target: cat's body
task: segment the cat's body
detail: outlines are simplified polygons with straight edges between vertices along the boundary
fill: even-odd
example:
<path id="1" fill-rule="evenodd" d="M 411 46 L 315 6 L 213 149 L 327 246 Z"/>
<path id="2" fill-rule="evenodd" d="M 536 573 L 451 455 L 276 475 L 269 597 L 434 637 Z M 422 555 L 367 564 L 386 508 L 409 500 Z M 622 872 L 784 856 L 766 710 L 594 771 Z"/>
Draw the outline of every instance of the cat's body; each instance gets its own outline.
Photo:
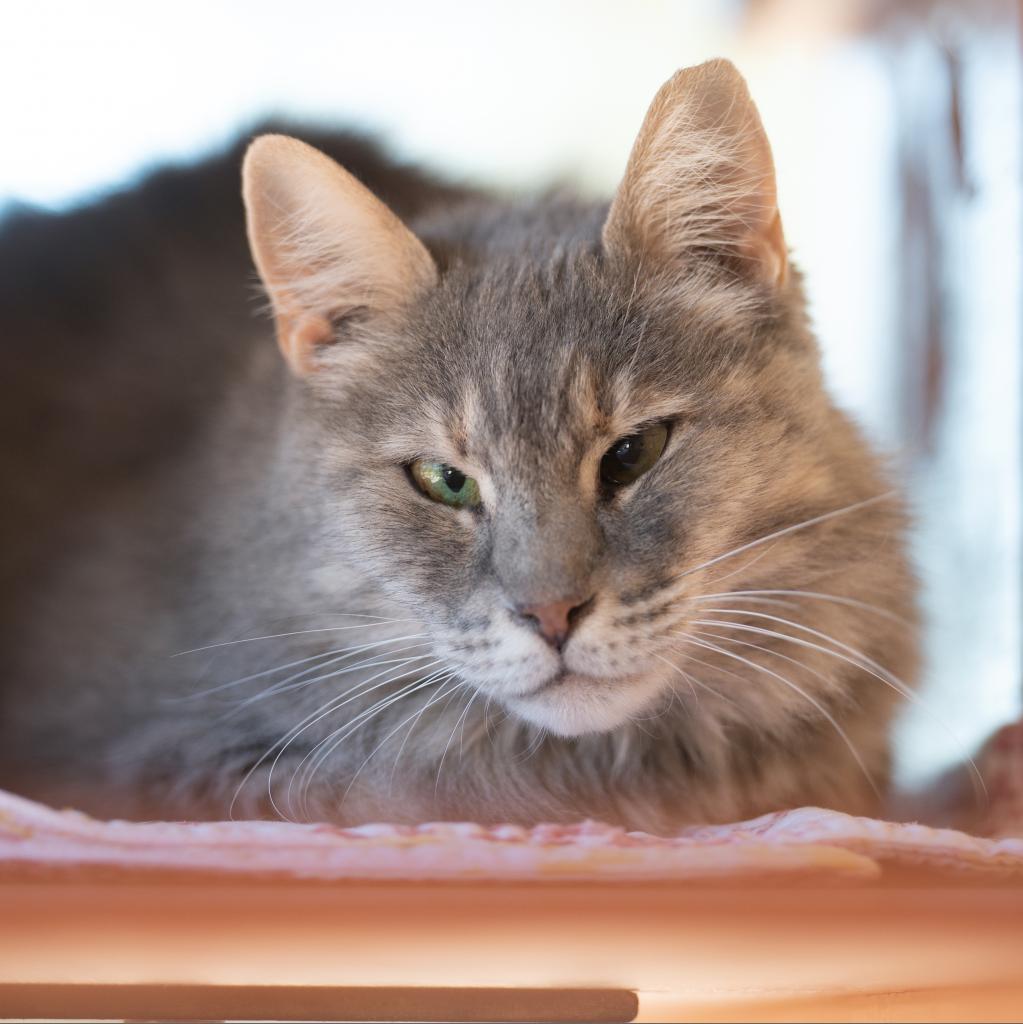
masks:
<path id="1" fill-rule="evenodd" d="M 246 242 L 238 176 L 244 145 L 202 163 L 158 172 L 131 189 L 64 216 L 14 211 L 0 235 L 0 304 L 4 317 L 4 397 L 0 405 L 2 473 L 6 481 L 2 533 L 0 757 L 19 790 L 43 792 L 65 784 L 88 805 L 148 799 L 134 785 L 132 769 L 107 771 L 103 751 L 122 729 L 164 732 L 173 747 L 175 730 L 210 710 L 174 700 L 206 688 L 195 681 L 210 659 L 169 659 L 173 653 L 225 636 L 299 628 L 322 598 L 315 588 L 298 595 L 283 589 L 307 567 L 289 570 L 291 538 L 281 517 L 255 543 L 260 557 L 241 567 L 232 553 L 259 524 L 259 507 L 275 499 L 274 454 L 291 380 L 280 359 L 261 302 Z M 404 216 L 457 203 L 470 195 L 391 162 L 363 139 L 301 131 L 354 170 Z M 238 676 L 251 659 L 264 669 L 280 651 L 240 650 Z M 360 598 L 341 591 L 329 607 L 346 609 Z"/>
<path id="2" fill-rule="evenodd" d="M 251 241 L 272 298 L 289 373 L 255 307 L 234 182 L 237 155 L 161 178 L 64 219 L 15 218 L 0 241 L 5 374 L 3 468 L 11 493 L 5 513 L 0 668 L 0 785 L 114 814 L 224 816 L 237 790 L 236 815 L 282 812 L 345 821 L 448 818 L 526 822 L 596 817 L 654 831 L 812 802 L 867 813 L 887 780 L 888 725 L 903 681 L 915 675 L 913 588 L 901 548 L 902 515 L 870 452 L 823 392 L 799 284 L 779 255 L 780 227 L 750 258 L 771 281 L 697 238 L 692 262 L 660 268 L 657 238 L 639 243 L 642 174 L 633 171 L 611 209 L 557 198 L 511 203 L 439 184 L 388 163 L 359 141 L 316 139 L 402 217 L 423 245 L 350 183 L 294 145 L 270 141 L 247 164 Z M 297 222 L 277 231 L 297 159 L 311 218 L 335 201 L 349 212 L 329 229 L 368 242 L 345 253 L 362 275 L 332 278 L 334 235 L 307 245 Z M 601 454 L 618 438 L 663 422 L 667 441 L 647 476 L 620 488 L 604 482 Z M 480 491 L 476 504 L 448 507 L 416 492 L 413 469 L 457 465 Z"/>

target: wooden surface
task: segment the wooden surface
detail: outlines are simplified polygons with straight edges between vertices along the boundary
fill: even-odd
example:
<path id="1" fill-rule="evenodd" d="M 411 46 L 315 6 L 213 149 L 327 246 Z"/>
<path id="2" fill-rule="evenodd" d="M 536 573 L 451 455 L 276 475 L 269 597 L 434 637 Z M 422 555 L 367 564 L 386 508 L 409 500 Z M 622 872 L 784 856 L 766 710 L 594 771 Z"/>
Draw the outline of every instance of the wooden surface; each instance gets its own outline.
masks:
<path id="1" fill-rule="evenodd" d="M 149 1017 L 253 1018 L 264 1008 L 267 1019 L 323 1018 L 386 1019 L 417 1007 L 420 1019 L 549 1019 L 638 1020 L 1015 1020 L 1023 1017 L 1023 886 L 959 884 L 904 874 L 868 883 L 713 886 L 703 884 L 471 883 L 246 883 L 158 878 L 83 882 L 54 876 L 0 886 L 0 1013 L 9 1016 L 65 1017 L 81 997 L 81 1015 Z"/>

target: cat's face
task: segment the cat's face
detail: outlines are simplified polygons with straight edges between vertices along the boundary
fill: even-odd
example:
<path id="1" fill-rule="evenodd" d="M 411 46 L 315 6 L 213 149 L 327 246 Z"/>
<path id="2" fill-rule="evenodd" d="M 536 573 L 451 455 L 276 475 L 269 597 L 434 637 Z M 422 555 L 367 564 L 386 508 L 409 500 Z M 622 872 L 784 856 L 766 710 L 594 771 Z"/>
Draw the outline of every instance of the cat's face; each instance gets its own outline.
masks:
<path id="1" fill-rule="evenodd" d="M 397 324 L 337 343 L 319 379 L 327 473 L 347 555 L 426 623 L 439 656 L 482 694 L 530 721 L 562 736 L 611 729 L 663 705 L 683 682 L 679 635 L 694 611 L 688 597 L 740 565 L 734 561 L 693 574 L 694 567 L 771 530 L 827 509 L 834 485 L 813 427 L 824 409 L 813 349 L 799 325 L 793 325 L 755 288 L 705 275 L 667 299 L 634 286 L 635 276 L 582 243 L 551 260 L 454 269 Z M 423 467 L 447 467 L 450 483 L 423 476 Z M 621 442 L 649 450 L 630 465 Z M 795 504 L 791 493 L 794 474 L 806 484 Z M 375 359 L 352 358 L 363 346 L 377 347 Z"/>
<path id="2" fill-rule="evenodd" d="M 823 392 L 780 227 L 769 147 L 743 82 L 730 64 L 715 62 L 677 74 L 655 98 L 607 215 L 550 204 L 517 218 L 478 211 L 470 231 L 424 227 L 426 246 L 358 182 L 320 154 L 290 139 L 258 140 L 247 157 L 245 187 L 254 255 L 274 304 L 281 347 L 321 416 L 315 439 L 328 506 L 338 519 L 339 556 L 353 561 L 425 622 L 439 655 L 466 681 L 522 718 L 563 736 L 610 730 L 671 700 L 674 688 L 695 686 L 682 663 L 692 664 L 701 604 L 721 582 L 781 586 L 787 566 L 829 565 L 828 534 L 784 536 L 737 562 L 719 558 L 768 534 L 865 498 L 863 477 L 842 463 L 842 440 Z M 745 686 L 730 699 L 749 714 L 776 712 L 790 697 Z M 829 569 L 843 564 L 832 550 Z"/>

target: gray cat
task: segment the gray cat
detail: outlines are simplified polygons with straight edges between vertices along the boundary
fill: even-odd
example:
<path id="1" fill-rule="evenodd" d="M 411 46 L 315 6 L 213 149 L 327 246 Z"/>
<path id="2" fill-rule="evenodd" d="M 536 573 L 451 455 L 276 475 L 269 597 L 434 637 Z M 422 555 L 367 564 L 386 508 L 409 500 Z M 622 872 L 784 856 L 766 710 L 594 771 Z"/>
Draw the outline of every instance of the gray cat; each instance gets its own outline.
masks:
<path id="1" fill-rule="evenodd" d="M 243 172 L 249 243 L 272 310 L 280 354 L 253 310 L 231 186 L 236 154 L 192 169 L 164 171 L 138 188 L 64 217 L 13 216 L 0 243 L 0 289 L 6 330 L 2 466 L 5 480 L 0 785 L 121 817 L 271 815 L 337 821 L 458 819 L 525 824 L 592 817 L 655 832 L 809 803 L 871 814 L 887 786 L 891 717 L 916 677 L 914 583 L 903 552 L 904 514 L 873 453 L 825 394 L 799 277 L 789 261 L 778 213 L 770 148 L 741 76 L 725 61 L 678 72 L 656 95 L 610 206 L 557 197 L 512 202 L 445 184 L 386 161 L 357 139 L 320 139 L 349 169 L 295 138 L 264 134 L 247 149 Z"/>

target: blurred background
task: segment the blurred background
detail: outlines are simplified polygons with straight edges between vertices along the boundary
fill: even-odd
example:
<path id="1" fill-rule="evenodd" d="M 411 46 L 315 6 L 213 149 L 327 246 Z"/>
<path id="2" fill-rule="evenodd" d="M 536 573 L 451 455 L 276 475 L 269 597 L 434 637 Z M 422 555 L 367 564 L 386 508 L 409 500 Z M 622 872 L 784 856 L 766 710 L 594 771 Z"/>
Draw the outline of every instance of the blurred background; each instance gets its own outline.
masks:
<path id="1" fill-rule="evenodd" d="M 0 12 L 0 208 L 21 203 L 61 210 L 128 183 L 159 162 L 194 160 L 266 114 L 364 128 L 384 139 L 395 153 L 463 179 L 516 191 L 565 181 L 594 196 L 611 194 L 646 107 L 661 82 L 682 65 L 726 55 L 746 74 L 774 147 L 786 236 L 803 268 L 832 393 L 885 451 L 909 488 L 917 514 L 916 553 L 927 615 L 925 713 L 910 707 L 901 725 L 900 773 L 911 782 L 965 755 L 996 726 L 1019 715 L 1021 704 L 1021 511 L 1023 153 L 1020 6 L 1012 0 L 889 3 L 867 0 L 573 0 L 475 4 L 438 0 L 379 0 L 375 2 L 179 0 L 175 3 L 7 1 Z"/>

